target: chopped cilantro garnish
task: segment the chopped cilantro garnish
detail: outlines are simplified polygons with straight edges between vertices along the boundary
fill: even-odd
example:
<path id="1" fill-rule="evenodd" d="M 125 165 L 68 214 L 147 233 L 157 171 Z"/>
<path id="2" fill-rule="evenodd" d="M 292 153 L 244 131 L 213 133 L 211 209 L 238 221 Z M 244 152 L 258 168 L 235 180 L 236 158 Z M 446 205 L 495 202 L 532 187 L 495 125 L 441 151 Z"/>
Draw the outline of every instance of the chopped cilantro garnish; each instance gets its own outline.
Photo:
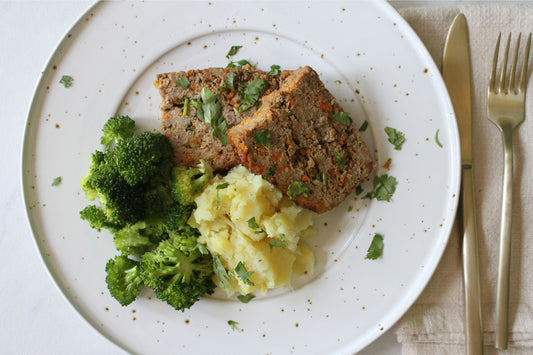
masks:
<path id="1" fill-rule="evenodd" d="M 57 176 L 59 177 L 54 178 L 51 184 L 51 186 L 55 186 L 59 185 L 62 181 L 62 177 L 61 176 Z"/>
<path id="2" fill-rule="evenodd" d="M 63 75 L 60 80 L 59 83 L 60 83 L 66 88 L 70 87 L 72 84 L 73 78 L 71 76 L 67 75 Z"/>
<path id="3" fill-rule="evenodd" d="M 343 157 L 341 152 L 337 152 L 335 153 L 336 161 L 337 165 L 346 165 L 347 163 L 347 162 Z"/>
<path id="4" fill-rule="evenodd" d="M 230 72 L 228 78 L 220 89 L 222 90 L 226 89 L 231 91 L 232 93 L 235 89 L 234 88 L 234 82 L 236 75 L 236 73 L 234 72 Z"/>
<path id="5" fill-rule="evenodd" d="M 227 67 L 228 68 L 232 68 L 241 69 L 244 65 L 248 65 L 253 66 L 250 62 L 244 59 L 242 59 L 236 62 L 233 61 L 228 64 Z"/>
<path id="6" fill-rule="evenodd" d="M 282 240 L 283 238 L 283 234 L 280 239 L 276 239 L 274 238 L 270 241 L 269 245 L 270 249 L 271 252 L 273 248 L 274 247 L 287 247 L 287 245 L 288 245 L 286 241 Z"/>
<path id="7" fill-rule="evenodd" d="M 242 46 L 238 45 L 236 46 L 231 46 L 231 47 L 226 56 L 227 59 L 230 59 L 230 57 L 235 55 Z"/>
<path id="8" fill-rule="evenodd" d="M 243 303 L 247 303 L 251 300 L 257 296 L 253 295 L 255 294 L 249 293 L 245 295 L 240 295 L 236 297 Z"/>
<path id="9" fill-rule="evenodd" d="M 227 188 L 229 185 L 229 183 L 227 182 L 220 184 L 216 186 L 217 194 L 216 198 L 217 206 L 216 208 L 218 209 L 220 205 L 221 199 L 219 194 L 219 190 Z"/>
<path id="10" fill-rule="evenodd" d="M 231 328 L 233 331 L 238 330 L 237 324 L 238 325 L 239 323 L 237 322 L 232 320 L 228 320 L 227 323 Z"/>
<path id="11" fill-rule="evenodd" d="M 260 145 L 264 145 L 269 146 L 271 143 L 271 132 L 267 129 L 263 130 L 253 131 L 253 137 L 255 144 Z"/>
<path id="12" fill-rule="evenodd" d="M 188 113 L 188 109 L 190 100 L 187 98 L 185 98 L 183 108 L 183 114 L 185 117 Z"/>
<path id="13" fill-rule="evenodd" d="M 440 130 L 438 128 L 435 134 L 435 141 L 438 146 L 442 148 L 443 146 L 440 142 L 438 136 Z"/>
<path id="14" fill-rule="evenodd" d="M 253 271 L 249 271 L 247 270 L 244 262 L 240 261 L 235 268 L 235 272 L 238 277 L 240 278 L 243 283 L 250 286 L 254 286 L 255 284 L 251 281 L 249 279 L 252 275 L 254 273 Z"/>
<path id="15" fill-rule="evenodd" d="M 213 258 L 213 270 L 215 274 L 219 279 L 223 285 L 224 289 L 229 287 L 229 280 L 231 276 L 231 274 L 224 266 L 221 260 L 219 255 L 215 255 Z"/>
<path id="16" fill-rule="evenodd" d="M 189 79 L 187 77 L 183 76 L 182 76 L 177 79 L 176 80 L 176 84 L 178 84 L 181 88 L 185 89 L 189 87 L 190 83 Z"/>
<path id="17" fill-rule="evenodd" d="M 394 145 L 394 149 L 397 150 L 401 150 L 401 146 L 405 141 L 405 134 L 393 128 L 389 127 L 385 127 L 385 131 L 388 136 L 388 141 L 392 144 Z"/>
<path id="18" fill-rule="evenodd" d="M 269 83 L 265 80 L 260 78 L 256 78 L 247 85 L 242 93 L 240 93 L 242 97 L 242 103 L 239 108 L 239 113 L 243 112 L 255 105 L 255 104 L 263 94 L 267 91 L 269 87 Z"/>
<path id="19" fill-rule="evenodd" d="M 357 186 L 355 191 L 356 195 L 360 195 L 363 191 L 363 189 L 361 185 Z"/>
<path id="20" fill-rule="evenodd" d="M 266 233 L 258 224 L 254 216 L 247 221 L 249 228 L 254 229 L 256 234 L 262 233 Z"/>
<path id="21" fill-rule="evenodd" d="M 375 198 L 379 201 L 390 201 L 390 198 L 395 191 L 396 186 L 397 182 L 395 178 L 386 174 L 379 176 L 375 176 L 373 182 L 374 186 L 373 187 L 373 191 L 366 194 L 363 198 L 368 198 L 370 199 Z"/>
<path id="22" fill-rule="evenodd" d="M 378 258 L 382 255 L 384 245 L 383 243 L 383 239 L 382 235 L 378 234 L 375 234 L 369 247 L 367 251 L 367 253 L 365 259 L 369 259 L 374 260 Z"/>
<path id="23" fill-rule="evenodd" d="M 359 129 L 359 132 L 363 132 L 366 131 L 366 130 L 368 126 L 368 122 L 366 119 L 362 124 Z"/>
<path id="24" fill-rule="evenodd" d="M 264 179 L 267 179 L 272 176 L 276 172 L 277 168 L 277 167 L 273 166 L 275 167 L 270 167 L 267 171 L 264 177 Z"/>
<path id="25" fill-rule="evenodd" d="M 297 196 L 300 195 L 304 195 L 304 197 L 307 197 L 307 192 L 309 191 L 308 187 L 303 184 L 303 183 L 299 181 L 295 181 L 288 186 L 287 193 L 289 199 L 293 199 Z"/>
<path id="26" fill-rule="evenodd" d="M 333 118 L 343 124 L 347 125 L 351 125 L 353 121 L 348 112 L 341 111 L 334 114 Z"/>
<path id="27" fill-rule="evenodd" d="M 212 134 L 217 136 L 224 146 L 230 142 L 226 133 L 228 129 L 227 123 L 222 115 L 222 107 L 215 94 L 210 89 L 203 88 L 201 92 L 201 102 L 198 100 L 191 100 L 191 104 L 197 108 L 197 117 L 210 125 L 213 129 Z"/>
<path id="28" fill-rule="evenodd" d="M 315 177 L 316 180 L 321 180 L 324 185 L 327 185 L 327 178 L 325 173 L 323 172 L 318 172 L 316 176 Z"/>
<path id="29" fill-rule="evenodd" d="M 281 72 L 280 67 L 281 66 L 273 64 L 275 65 L 271 65 L 270 70 L 271 71 L 267 72 L 268 75 L 272 75 L 277 76 L 281 75 Z"/>

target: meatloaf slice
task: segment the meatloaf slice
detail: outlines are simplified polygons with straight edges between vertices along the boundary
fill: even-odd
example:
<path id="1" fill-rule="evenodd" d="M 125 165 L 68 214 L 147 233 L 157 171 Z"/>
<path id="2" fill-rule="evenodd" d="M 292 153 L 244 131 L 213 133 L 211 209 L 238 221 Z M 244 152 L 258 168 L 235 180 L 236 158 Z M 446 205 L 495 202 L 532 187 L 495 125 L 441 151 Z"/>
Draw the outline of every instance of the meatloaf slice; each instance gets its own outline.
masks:
<path id="1" fill-rule="evenodd" d="M 201 159 L 208 161 L 214 170 L 226 170 L 238 164 L 231 145 L 223 143 L 213 130 L 211 126 L 198 117 L 195 103 L 201 100 L 202 89 L 208 89 L 217 96 L 217 100 L 220 106 L 222 116 L 226 123 L 227 128 L 231 128 L 256 111 L 257 104 L 262 96 L 279 87 L 280 76 L 269 75 L 265 72 L 247 65 L 240 69 L 230 68 L 211 68 L 170 73 L 158 74 L 155 84 L 158 88 L 161 96 L 161 104 L 160 108 L 162 112 L 161 130 L 169 139 L 174 152 L 173 157 L 173 164 L 187 166 L 196 166 Z M 259 99 L 250 108 L 250 97 Z M 257 91 L 255 86 L 262 83 L 261 89 Z"/>
<path id="2" fill-rule="evenodd" d="M 351 123 L 351 118 L 347 118 L 342 108 L 326 88 L 312 68 L 307 66 L 284 75 L 280 88 L 263 98 L 261 107 L 256 113 L 228 131 L 229 141 L 236 149 L 240 162 L 254 173 L 262 175 L 300 205 L 319 213 L 330 210 L 341 203 L 356 187 L 366 180 L 376 166 L 366 145 L 358 132 Z"/>

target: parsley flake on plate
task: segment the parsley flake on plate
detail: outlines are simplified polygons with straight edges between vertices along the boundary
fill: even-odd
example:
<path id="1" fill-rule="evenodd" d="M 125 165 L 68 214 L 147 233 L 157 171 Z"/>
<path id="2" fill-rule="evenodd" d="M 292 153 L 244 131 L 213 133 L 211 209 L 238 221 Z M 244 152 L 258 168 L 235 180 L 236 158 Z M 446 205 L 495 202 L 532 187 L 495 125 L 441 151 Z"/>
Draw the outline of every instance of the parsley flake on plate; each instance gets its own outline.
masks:
<path id="1" fill-rule="evenodd" d="M 238 326 L 239 323 L 235 321 L 231 320 L 228 320 L 227 323 L 231 328 L 233 331 L 238 330 L 239 330 L 237 326 Z"/>
<path id="2" fill-rule="evenodd" d="M 394 149 L 397 150 L 401 150 L 401 147 L 405 141 L 405 136 L 402 132 L 390 127 L 385 127 L 385 131 L 388 137 L 388 141 L 392 144 L 394 145 Z"/>
<path id="3" fill-rule="evenodd" d="M 257 296 L 253 295 L 255 294 L 249 293 L 245 295 L 241 295 L 237 296 L 237 297 L 241 302 L 246 304 L 247 303 L 251 300 Z"/>
<path id="4" fill-rule="evenodd" d="M 275 64 L 270 66 L 270 71 L 266 73 L 269 75 L 277 76 L 281 75 L 281 73 L 280 66 Z"/>
<path id="5" fill-rule="evenodd" d="M 366 259 L 374 260 L 378 258 L 382 255 L 383 251 L 384 244 L 383 243 L 383 239 L 382 235 L 378 234 L 375 234 L 369 247 L 365 258 Z"/>
<path id="6" fill-rule="evenodd" d="M 373 182 L 374 186 L 372 191 L 368 193 L 363 197 L 370 199 L 375 198 L 379 201 L 390 201 L 390 198 L 395 191 L 397 183 L 397 181 L 394 177 L 387 175 L 389 174 L 385 174 L 380 176 L 375 176 Z"/>
<path id="7" fill-rule="evenodd" d="M 59 177 L 54 178 L 51 184 L 51 186 L 55 186 L 59 185 L 62 181 L 62 177 L 61 176 L 57 176 Z"/>
<path id="8" fill-rule="evenodd" d="M 60 80 L 59 83 L 63 85 L 66 89 L 67 88 L 71 86 L 72 86 L 73 78 L 72 76 L 67 75 L 63 75 Z"/>
<path id="9" fill-rule="evenodd" d="M 440 142 L 438 137 L 440 129 L 437 129 L 434 137 L 436 144 L 441 148 L 443 148 L 443 146 Z"/>
<path id="10" fill-rule="evenodd" d="M 230 49 L 227 54 L 226 57 L 228 59 L 233 56 L 236 55 L 239 49 L 243 47 L 239 45 L 233 45 L 235 46 L 231 46 Z"/>

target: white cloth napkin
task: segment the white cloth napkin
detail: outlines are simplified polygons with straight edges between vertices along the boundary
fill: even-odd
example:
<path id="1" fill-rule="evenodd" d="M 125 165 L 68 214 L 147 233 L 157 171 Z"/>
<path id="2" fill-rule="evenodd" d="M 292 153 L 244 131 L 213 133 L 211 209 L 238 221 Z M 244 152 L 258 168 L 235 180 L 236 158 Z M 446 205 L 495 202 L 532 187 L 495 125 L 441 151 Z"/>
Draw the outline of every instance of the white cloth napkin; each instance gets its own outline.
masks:
<path id="1" fill-rule="evenodd" d="M 526 100 L 526 120 L 514 131 L 515 164 L 513 218 L 513 236 L 511 270 L 510 313 L 510 342 L 508 351 L 498 351 L 494 349 L 494 320 L 497 274 L 503 159 L 502 139 L 498 128 L 487 119 L 486 112 L 488 82 L 497 35 L 500 31 L 505 44 L 508 33 L 512 32 L 515 40 L 518 32 L 523 31 L 521 48 L 525 47 L 525 35 L 533 31 L 533 5 L 482 5 L 410 8 L 399 10 L 402 15 L 418 34 L 432 55 L 437 65 L 441 68 L 444 43 L 450 24 L 457 13 L 465 13 L 469 27 L 473 73 L 472 86 L 475 203 L 479 246 L 485 354 L 533 354 L 533 225 L 532 220 L 533 198 L 533 82 L 531 73 L 533 58 L 530 62 L 529 89 Z M 415 304 L 398 323 L 397 337 L 402 346 L 402 354 L 464 354 L 464 335 L 463 286 L 461 256 L 461 238 L 455 225 L 443 257 L 433 277 Z"/>

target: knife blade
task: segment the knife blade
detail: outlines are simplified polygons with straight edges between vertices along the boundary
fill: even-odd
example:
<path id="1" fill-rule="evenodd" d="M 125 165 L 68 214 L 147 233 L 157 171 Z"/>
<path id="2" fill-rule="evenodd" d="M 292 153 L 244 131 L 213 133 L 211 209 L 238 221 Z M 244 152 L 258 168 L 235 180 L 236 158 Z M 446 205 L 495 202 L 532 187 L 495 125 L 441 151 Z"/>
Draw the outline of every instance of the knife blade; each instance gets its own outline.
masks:
<path id="1" fill-rule="evenodd" d="M 466 354 L 483 354 L 483 332 L 481 312 L 481 301 L 479 279 L 478 247 L 476 230 L 473 179 L 472 139 L 471 94 L 471 83 L 469 37 L 467 21 L 464 14 L 458 14 L 454 19 L 448 33 L 444 50 L 442 71 L 444 80 L 453 105 L 459 130 L 461 151 L 462 171 L 461 198 L 462 222 L 463 230 L 462 251 L 465 312 L 465 346 Z"/>

